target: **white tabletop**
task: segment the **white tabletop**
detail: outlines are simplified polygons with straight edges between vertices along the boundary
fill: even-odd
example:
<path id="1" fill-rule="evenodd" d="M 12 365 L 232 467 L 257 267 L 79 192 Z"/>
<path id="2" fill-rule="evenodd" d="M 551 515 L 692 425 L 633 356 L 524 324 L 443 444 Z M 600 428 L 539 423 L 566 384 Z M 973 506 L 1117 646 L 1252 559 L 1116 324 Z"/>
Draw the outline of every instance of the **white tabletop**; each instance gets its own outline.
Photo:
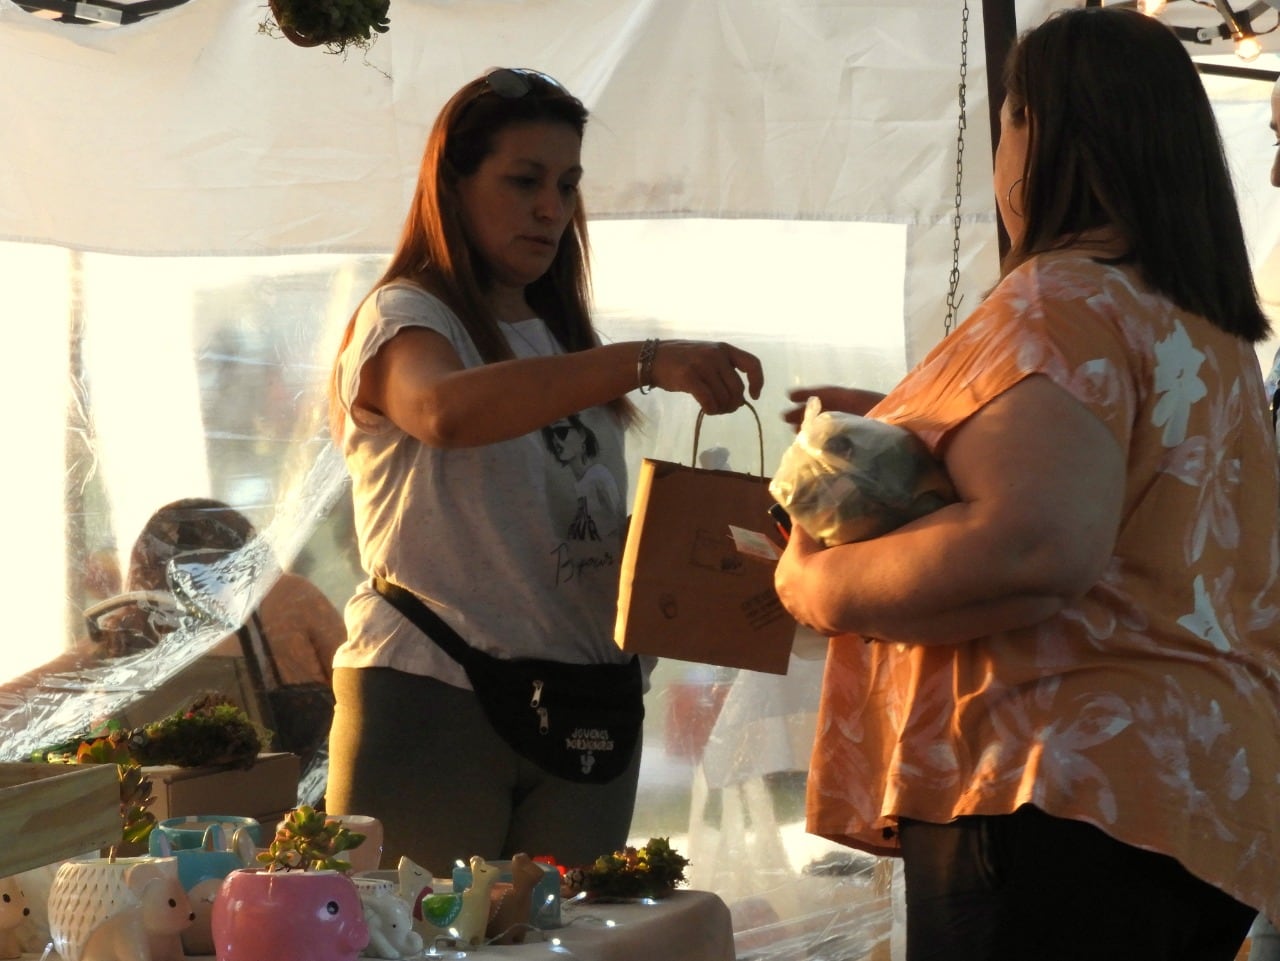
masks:
<path id="1" fill-rule="evenodd" d="M 704 891 L 680 890 L 659 901 L 639 903 L 567 903 L 562 906 L 563 927 L 541 933 L 545 939 L 515 946 L 475 949 L 476 958 L 492 957 L 494 961 L 571 958 L 580 961 L 634 961 L 638 958 L 661 958 L 665 961 L 733 961 L 735 953 L 729 908 L 717 895 Z M 446 957 L 458 957 L 450 952 Z"/>
<path id="2" fill-rule="evenodd" d="M 724 902 L 713 893 L 693 890 L 679 890 L 659 901 L 636 903 L 567 903 L 562 906 L 562 928 L 529 934 L 527 942 L 520 945 L 441 949 L 438 953 L 416 956 L 479 961 L 566 961 L 634 961 L 638 958 L 661 958 L 665 961 L 733 961 L 735 954 L 730 913 Z M 34 953 L 23 958 L 39 959 Z M 57 957 L 52 952 L 46 961 Z"/>

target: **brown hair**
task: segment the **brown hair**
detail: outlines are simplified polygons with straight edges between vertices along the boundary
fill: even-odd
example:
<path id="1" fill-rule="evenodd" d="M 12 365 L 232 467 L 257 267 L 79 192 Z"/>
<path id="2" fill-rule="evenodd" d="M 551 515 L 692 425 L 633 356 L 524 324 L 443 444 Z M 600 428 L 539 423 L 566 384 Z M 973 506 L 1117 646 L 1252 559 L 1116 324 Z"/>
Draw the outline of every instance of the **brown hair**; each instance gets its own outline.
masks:
<path id="1" fill-rule="evenodd" d="M 487 306 L 483 294 L 489 282 L 487 265 L 473 248 L 462 226 L 455 187 L 459 180 L 473 174 L 493 151 L 496 136 L 508 126 L 538 122 L 565 123 L 583 137 L 588 114 L 583 104 L 555 82 L 533 71 L 517 71 L 529 84 L 527 94 L 505 98 L 490 87 L 487 74 L 462 86 L 440 110 L 426 142 L 413 199 L 393 257 L 373 290 L 399 278 L 412 281 L 441 299 L 459 318 L 486 363 L 514 357 Z M 590 316 L 589 255 L 585 207 L 579 199 L 549 270 L 526 289 L 527 300 L 567 352 L 585 350 L 600 344 Z M 335 438 L 340 438 L 343 413 L 337 398 L 337 357 L 330 386 L 330 418 Z M 608 404 L 624 425 L 636 419 L 635 408 L 624 396 Z M 338 359 L 351 341 L 356 315 L 351 317 L 337 352 Z"/>
<path id="2" fill-rule="evenodd" d="M 1023 185 L 1024 235 L 1002 265 L 1005 273 L 1036 254 L 1067 245 L 1085 231 L 1108 225 L 1120 231 L 1129 249 L 1115 261 L 1135 264 L 1147 283 L 1182 308 L 1203 316 L 1223 330 L 1255 343 L 1270 332 L 1254 287 L 1235 195 L 1216 122 L 1200 78 L 1180 41 L 1162 23 L 1130 9 L 1094 7 L 1062 10 L 1022 36 L 1005 63 L 1004 78 L 1009 114 L 1031 124 Z"/>
<path id="3" fill-rule="evenodd" d="M 169 561 L 179 554 L 194 551 L 218 551 L 230 553 L 244 547 L 255 535 L 255 530 L 246 517 L 223 502 L 202 498 L 188 498 L 172 502 L 156 510 L 143 527 L 132 548 L 126 584 L 126 590 L 168 590 L 167 573 Z"/>

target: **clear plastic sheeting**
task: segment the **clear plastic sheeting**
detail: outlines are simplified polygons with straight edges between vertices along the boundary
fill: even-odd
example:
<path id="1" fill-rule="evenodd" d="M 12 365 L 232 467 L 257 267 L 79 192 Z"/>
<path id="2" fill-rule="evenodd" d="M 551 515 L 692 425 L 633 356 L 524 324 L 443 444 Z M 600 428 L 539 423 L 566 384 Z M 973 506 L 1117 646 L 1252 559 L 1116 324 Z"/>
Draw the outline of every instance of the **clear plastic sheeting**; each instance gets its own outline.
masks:
<path id="1" fill-rule="evenodd" d="M 981 3 L 969 2 L 963 201 L 954 227 L 962 3 L 931 0 L 544 0 L 394 0 L 389 31 L 366 53 L 331 56 L 258 33 L 267 10 L 260 0 L 195 0 L 118 30 L 47 22 L 0 0 L 0 111 L 5 117 L 6 162 L 0 170 L 0 306 L 9 322 L 5 549 L 0 552 L 0 760 L 17 760 L 113 719 L 139 727 L 209 689 L 244 697 L 252 714 L 257 686 L 239 654 L 239 630 L 285 573 L 306 578 L 340 609 L 361 576 L 344 468 L 328 437 L 329 366 L 346 321 L 396 243 L 431 118 L 455 87 L 495 64 L 537 67 L 563 80 L 592 110 L 583 152 L 597 319 L 605 341 L 713 336 L 760 354 L 767 374 L 760 410 L 768 473 L 795 436 L 781 418 L 791 387 L 835 383 L 886 391 L 942 337 L 954 253 L 961 323 L 998 277 Z M 838 847 L 804 832 L 804 794 L 826 644 L 803 632 L 785 677 L 665 660 L 654 671 L 632 844 L 663 835 L 690 858 L 689 881 L 729 903 L 743 961 L 892 961 L 903 951 L 901 876 L 892 863 Z M 1280 319 L 1280 193 L 1266 182 L 1272 154 L 1267 83 L 1206 77 L 1234 174 L 1259 290 L 1272 316 Z M 229 557 L 179 557 L 139 612 L 156 644 L 118 621 L 132 604 L 131 554 L 156 508 L 188 497 L 214 498 L 245 516 L 257 535 Z M 645 421 L 627 440 L 632 477 L 640 457 L 687 461 L 697 413 L 687 398 L 658 392 L 635 397 Z M 753 469 L 757 441 L 748 419 L 726 418 L 705 428 L 735 470 Z M 1070 0 L 1019 0 L 1018 23 L 1028 26 Z M 1269 51 L 1254 66 L 1275 69 L 1280 57 Z M 1258 347 L 1267 368 L 1276 340 Z"/>

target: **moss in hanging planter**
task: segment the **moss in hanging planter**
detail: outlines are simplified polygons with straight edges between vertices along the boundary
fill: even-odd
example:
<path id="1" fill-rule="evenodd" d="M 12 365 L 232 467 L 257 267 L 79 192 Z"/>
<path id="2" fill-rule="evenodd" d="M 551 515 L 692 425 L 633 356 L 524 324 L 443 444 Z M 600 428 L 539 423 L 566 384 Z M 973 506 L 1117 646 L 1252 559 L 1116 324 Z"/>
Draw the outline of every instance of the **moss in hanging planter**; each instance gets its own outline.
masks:
<path id="1" fill-rule="evenodd" d="M 305 46 L 325 45 L 331 52 L 342 52 L 348 45 L 367 48 L 377 34 L 386 33 L 389 29 L 389 0 L 270 0 L 270 7 L 275 23 L 283 34 L 294 43 Z M 268 25 L 263 24 L 264 29 L 270 32 Z"/>

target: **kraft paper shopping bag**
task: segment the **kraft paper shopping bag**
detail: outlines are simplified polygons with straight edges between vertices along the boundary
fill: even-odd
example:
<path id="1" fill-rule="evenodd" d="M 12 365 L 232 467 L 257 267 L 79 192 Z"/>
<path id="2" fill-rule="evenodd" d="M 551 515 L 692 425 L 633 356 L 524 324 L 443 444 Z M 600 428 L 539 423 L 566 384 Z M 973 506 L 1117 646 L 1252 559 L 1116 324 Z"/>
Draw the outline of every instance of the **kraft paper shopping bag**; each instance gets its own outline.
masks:
<path id="1" fill-rule="evenodd" d="M 624 651 L 785 674 L 797 624 L 781 604 L 773 587 L 773 574 L 781 547 L 765 532 L 774 529 L 768 511 L 774 501 L 768 490 L 769 479 L 765 476 L 701 468 L 646 457 L 640 466 L 630 527 L 623 556 L 615 640 Z M 695 430 L 694 451 L 699 441 Z"/>

